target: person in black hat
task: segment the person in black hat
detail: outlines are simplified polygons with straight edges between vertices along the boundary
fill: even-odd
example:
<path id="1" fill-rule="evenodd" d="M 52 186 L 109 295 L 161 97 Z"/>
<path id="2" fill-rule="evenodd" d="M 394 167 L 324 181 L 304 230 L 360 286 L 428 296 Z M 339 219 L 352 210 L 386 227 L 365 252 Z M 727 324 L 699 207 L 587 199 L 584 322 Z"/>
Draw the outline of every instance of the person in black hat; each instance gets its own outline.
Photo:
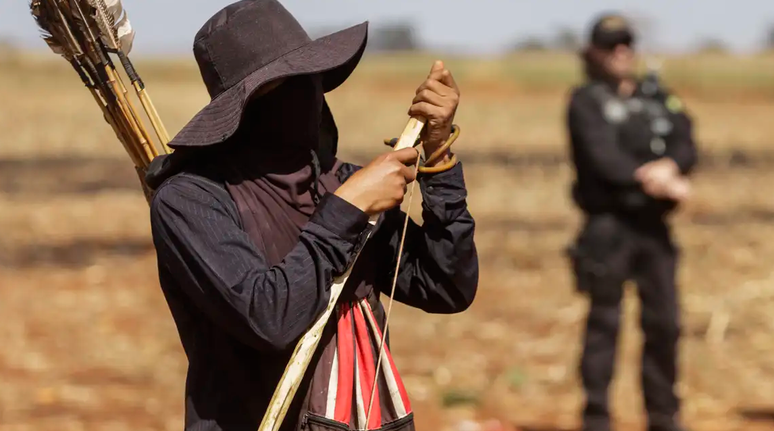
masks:
<path id="1" fill-rule="evenodd" d="M 591 298 L 580 369 L 587 399 L 583 419 L 585 431 L 607 431 L 611 429 L 608 407 L 608 390 L 613 374 L 623 286 L 628 279 L 636 282 L 641 303 L 641 324 L 645 339 L 642 358 L 642 384 L 650 431 L 679 431 L 679 399 L 675 391 L 677 346 L 680 333 L 680 314 L 675 283 L 678 249 L 670 232 L 668 217 L 678 205 L 686 200 L 690 191 L 689 175 L 697 161 L 690 116 L 686 113 L 679 99 L 660 86 L 654 78 L 639 80 L 635 73 L 634 33 L 626 19 L 617 15 L 604 15 L 593 25 L 588 45 L 582 53 L 587 81 L 572 92 L 568 110 L 567 124 L 576 176 L 572 189 L 574 201 L 584 215 L 584 223 L 577 239 L 569 250 L 577 287 Z"/>
<path id="2" fill-rule="evenodd" d="M 212 100 L 169 142 L 175 153 L 155 159 L 145 180 L 153 190 L 150 217 L 161 285 L 189 361 L 185 401 L 185 430 L 257 430 L 297 341 L 328 305 L 331 285 L 359 255 L 339 303 L 282 426 L 283 430 L 377 429 L 412 430 L 414 425 L 410 401 L 388 348 L 383 351 L 380 369 L 375 369 L 384 316 L 379 293 L 390 293 L 405 215 L 399 206 L 415 173 L 413 165 L 419 154 L 412 148 L 383 154 L 362 168 L 336 158 L 338 132 L 324 95 L 342 84 L 357 66 L 366 44 L 367 22 L 313 41 L 293 17 L 277 0 L 242 0 L 219 11 L 201 29 L 194 40 L 194 53 Z M 427 119 L 423 142 L 426 154 L 441 153 L 429 173 L 418 176 L 423 199 L 423 226 L 409 222 L 394 299 L 430 313 L 458 313 L 468 308 L 476 295 L 479 263 L 473 238 L 475 223 L 467 208 L 462 167 L 453 154 L 440 150 L 450 135 L 460 94 L 452 74 L 438 61 L 417 91 L 408 115 Z M 368 224 L 371 215 L 381 215 L 375 227 Z"/>

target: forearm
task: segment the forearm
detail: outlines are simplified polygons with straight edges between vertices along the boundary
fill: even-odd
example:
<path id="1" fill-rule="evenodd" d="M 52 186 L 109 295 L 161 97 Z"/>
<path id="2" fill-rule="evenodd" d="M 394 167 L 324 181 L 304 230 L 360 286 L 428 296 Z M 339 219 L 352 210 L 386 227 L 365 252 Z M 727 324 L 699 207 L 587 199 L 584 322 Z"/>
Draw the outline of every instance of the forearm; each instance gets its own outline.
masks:
<path id="1" fill-rule="evenodd" d="M 668 141 L 666 156 L 675 161 L 682 175 L 688 175 L 694 168 L 698 161 L 698 156 L 693 134 L 693 122 L 691 117 L 685 112 L 672 115 L 672 120 L 674 124 L 674 129 Z"/>
<path id="2" fill-rule="evenodd" d="M 179 218 L 180 208 L 159 208 L 153 218 L 154 240 L 159 251 L 159 261 L 168 267 L 175 276 L 177 283 L 212 320 L 235 326 L 231 333 L 249 333 L 251 346 L 284 349 L 306 330 L 325 307 L 329 298 L 329 290 L 334 277 L 344 272 L 354 258 L 362 233 L 368 228 L 367 216 L 347 203 L 332 195 L 325 198 L 300 234 L 299 241 L 279 264 L 270 266 L 245 232 L 232 223 L 225 222 L 218 212 L 206 213 L 201 217 Z M 197 208 L 193 213 L 206 212 Z"/>
<path id="3" fill-rule="evenodd" d="M 667 157 L 669 157 L 675 162 L 679 169 L 681 175 L 689 175 L 693 170 L 698 160 L 698 156 L 695 147 L 691 141 L 682 142 L 676 143 L 676 147 L 667 152 Z"/>
<path id="4" fill-rule="evenodd" d="M 449 171 L 420 178 L 420 185 L 423 195 L 423 226 L 410 223 L 396 290 L 396 298 L 403 303 L 433 313 L 450 313 L 462 311 L 469 307 L 475 297 L 478 281 L 478 259 L 474 240 L 475 222 L 467 207 L 467 194 L 461 165 L 457 165 Z M 391 246 L 396 247 L 399 240 L 399 228 L 391 237 Z"/>
<path id="5" fill-rule="evenodd" d="M 330 297 L 330 288 L 335 277 L 343 273 L 352 262 L 355 256 L 355 244 L 343 241 L 327 229 L 311 222 L 300 235 L 299 242 L 281 263 L 266 271 L 254 270 L 249 272 L 243 284 L 245 288 L 231 289 L 244 292 L 244 297 L 236 300 L 234 307 L 245 307 L 239 313 L 258 336 L 267 340 L 273 348 L 282 349 L 287 347 L 301 336 L 314 322 L 326 307 Z"/>

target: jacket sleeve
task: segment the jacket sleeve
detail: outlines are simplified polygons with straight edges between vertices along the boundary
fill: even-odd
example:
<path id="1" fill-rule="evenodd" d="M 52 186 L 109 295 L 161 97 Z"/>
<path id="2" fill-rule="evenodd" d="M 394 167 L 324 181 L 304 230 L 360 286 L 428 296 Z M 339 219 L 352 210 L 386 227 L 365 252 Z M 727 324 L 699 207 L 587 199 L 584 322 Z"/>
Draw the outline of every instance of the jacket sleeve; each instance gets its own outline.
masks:
<path id="1" fill-rule="evenodd" d="M 446 314 L 464 311 L 471 305 L 477 292 L 479 268 L 477 252 L 474 240 L 475 223 L 467 207 L 467 196 L 462 167 L 460 163 L 449 171 L 420 177 L 419 182 L 423 198 L 422 209 L 423 222 L 421 226 L 410 220 L 408 226 L 394 298 L 401 303 L 432 313 Z M 378 270 L 385 283 L 380 284 L 381 292 L 389 296 L 395 272 L 395 265 L 406 213 L 397 208 L 386 213 L 378 228 L 370 245 L 384 251 L 379 253 Z"/>
<path id="2" fill-rule="evenodd" d="M 616 186 L 634 186 L 638 184 L 634 177 L 635 171 L 641 166 L 633 157 L 622 150 L 619 144 L 617 129 L 605 119 L 602 108 L 596 100 L 588 93 L 575 91 L 571 99 L 568 110 L 568 124 L 570 133 L 575 139 L 576 144 L 574 149 L 580 162 L 589 164 L 590 169 L 598 174 L 602 180 Z"/>
<path id="3" fill-rule="evenodd" d="M 196 184 L 179 183 L 171 181 L 156 193 L 151 206 L 151 226 L 160 266 L 166 267 L 178 286 L 206 316 L 241 340 L 258 349 L 285 349 L 301 336 L 326 307 L 334 277 L 344 272 L 353 260 L 364 233 L 369 228 L 367 215 L 347 202 L 332 194 L 325 197 L 301 233 L 299 242 L 278 265 L 269 267 L 264 257 L 237 222 L 236 208 L 233 203 Z"/>
<path id="4" fill-rule="evenodd" d="M 692 172 L 698 161 L 698 155 L 694 139 L 693 120 L 690 115 L 684 109 L 681 102 L 673 95 L 668 95 L 665 102 L 670 118 L 673 124 L 673 130 L 669 139 L 666 151 L 666 156 L 671 158 L 675 161 L 683 175 L 687 175 Z"/>

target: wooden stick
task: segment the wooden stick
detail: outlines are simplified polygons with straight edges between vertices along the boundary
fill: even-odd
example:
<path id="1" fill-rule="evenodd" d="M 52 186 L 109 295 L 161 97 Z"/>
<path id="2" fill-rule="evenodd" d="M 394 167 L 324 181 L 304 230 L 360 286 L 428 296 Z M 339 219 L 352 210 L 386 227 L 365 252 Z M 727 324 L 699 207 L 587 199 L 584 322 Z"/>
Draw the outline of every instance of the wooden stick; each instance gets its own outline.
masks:
<path id="1" fill-rule="evenodd" d="M 294 398 L 318 345 L 324 329 L 337 305 L 339 297 L 358 258 L 359 254 L 344 274 L 335 279 L 330 291 L 330 297 L 328 305 L 323 313 L 299 341 L 283 374 L 276 388 L 266 413 L 259 427 L 259 431 L 277 431 L 283 422 L 291 403 Z M 395 151 L 413 147 L 420 135 L 425 123 L 422 119 L 411 118 L 405 128 L 394 148 Z M 376 215 L 370 218 L 369 222 L 373 227 L 380 216 Z M 369 239 L 370 235 L 365 240 Z"/>
<path id="2" fill-rule="evenodd" d="M 95 100 L 101 108 L 106 121 L 114 131 L 117 137 L 125 149 L 133 163 L 137 167 L 142 167 L 143 163 L 140 157 L 132 147 L 126 140 L 123 131 L 120 129 L 104 101 L 94 88 L 89 88 Z"/>
<path id="3" fill-rule="evenodd" d="M 105 100 L 108 112 L 120 131 L 120 135 L 125 141 L 125 148 L 135 162 L 136 167 L 145 167 L 150 163 L 150 159 L 148 158 L 142 145 L 142 136 L 138 134 L 136 130 L 130 122 L 130 118 L 126 114 L 125 107 L 121 105 L 112 88 L 110 86 L 102 91 L 102 95 Z"/>
<path id="4" fill-rule="evenodd" d="M 110 65 L 120 86 L 122 96 L 128 107 L 133 122 L 136 123 L 144 141 L 143 143 L 144 149 L 149 159 L 151 160 L 159 154 L 145 125 L 138 114 L 134 105 L 128 95 L 128 91 L 121 77 L 111 60 Z"/>
<path id="5" fill-rule="evenodd" d="M 137 130 L 140 134 L 144 151 L 149 160 L 153 160 L 159 154 L 152 142 L 152 140 L 145 126 L 137 112 L 131 100 L 128 96 L 128 92 L 121 76 L 117 71 L 111 61 L 110 66 L 115 77 L 120 87 L 122 103 L 125 103 L 128 109 L 128 114 L 133 125 L 136 125 Z"/>
<path id="6" fill-rule="evenodd" d="M 93 69 L 87 59 L 84 63 L 84 59 L 81 55 L 77 56 L 73 55 L 69 60 L 69 62 L 81 79 L 83 84 L 91 93 L 95 101 L 99 106 L 107 123 L 110 125 L 132 160 L 136 167 L 142 166 L 142 161 L 136 152 L 126 139 L 126 135 L 116 122 L 112 112 L 110 111 L 107 99 L 103 97 L 102 93 L 94 83 L 94 79 L 99 78 L 88 73 Z"/>
<path id="7" fill-rule="evenodd" d="M 411 117 L 407 124 L 397 143 L 394 148 L 395 151 L 413 147 L 418 139 L 425 124 L 425 120 Z"/>
<path id="8" fill-rule="evenodd" d="M 98 103 L 103 110 L 106 120 L 110 123 L 136 167 L 146 167 L 151 162 L 142 145 L 142 137 L 132 125 L 125 106 L 121 104 L 121 100 L 116 88 L 115 75 L 109 74 L 110 67 L 103 62 L 99 63 L 99 69 L 94 65 L 87 62 L 95 85 L 97 94 L 100 99 Z"/>
<path id="9" fill-rule="evenodd" d="M 171 149 L 167 145 L 170 140 L 168 133 L 159 115 L 146 90 L 145 85 L 128 56 L 119 48 L 116 53 L 122 64 L 148 117 L 165 153 L 167 154 L 171 153 Z"/>
<path id="10" fill-rule="evenodd" d="M 166 154 L 171 153 L 171 149 L 167 145 L 170 140 L 168 133 L 156 109 L 145 88 L 139 88 L 139 84 L 135 81 L 134 86 L 140 100 L 159 138 L 162 148 Z"/>
<path id="11" fill-rule="evenodd" d="M 106 64 L 104 66 L 108 79 L 108 81 L 113 90 L 119 107 L 123 115 L 130 126 L 132 133 L 135 134 L 140 145 L 143 148 L 142 155 L 145 162 L 149 162 L 153 158 L 151 153 L 148 148 L 148 143 L 133 116 L 131 112 L 131 109 L 124 95 L 124 90 L 122 90 L 122 84 L 116 79 L 116 75 L 114 69 L 110 65 Z"/>

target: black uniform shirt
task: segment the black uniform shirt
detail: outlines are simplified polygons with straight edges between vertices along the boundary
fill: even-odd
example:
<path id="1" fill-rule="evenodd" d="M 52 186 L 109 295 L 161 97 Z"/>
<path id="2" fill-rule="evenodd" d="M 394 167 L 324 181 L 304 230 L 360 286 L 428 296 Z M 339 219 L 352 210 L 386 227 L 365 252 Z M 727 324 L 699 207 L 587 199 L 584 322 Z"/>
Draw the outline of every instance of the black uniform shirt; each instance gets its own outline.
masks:
<path id="1" fill-rule="evenodd" d="M 572 94 L 567 113 L 567 118 L 572 156 L 577 176 L 573 189 L 573 196 L 579 207 L 587 213 L 612 212 L 651 214 L 657 218 L 674 208 L 674 202 L 655 199 L 645 195 L 634 176 L 637 169 L 644 164 L 662 157 L 670 157 L 675 161 L 683 174 L 688 174 L 696 164 L 697 156 L 692 134 L 692 119 L 683 109 L 679 100 L 661 88 L 647 95 L 643 83 L 639 83 L 636 92 L 629 98 L 620 98 L 609 84 L 593 81 L 575 89 Z"/>

